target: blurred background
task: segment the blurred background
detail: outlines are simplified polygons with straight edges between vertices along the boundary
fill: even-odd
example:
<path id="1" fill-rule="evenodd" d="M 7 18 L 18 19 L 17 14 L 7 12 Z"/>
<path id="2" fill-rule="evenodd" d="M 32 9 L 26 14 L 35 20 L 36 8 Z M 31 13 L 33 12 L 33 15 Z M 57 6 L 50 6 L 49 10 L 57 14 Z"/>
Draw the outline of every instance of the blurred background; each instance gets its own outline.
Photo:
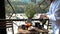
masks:
<path id="1" fill-rule="evenodd" d="M 28 8 L 29 10 L 29 6 L 30 8 L 34 7 L 34 10 L 35 8 L 37 12 L 34 16 L 33 19 L 38 19 L 40 16 L 40 14 L 47 13 L 49 10 L 50 3 L 49 2 L 51 1 L 47 0 L 5 0 L 5 9 L 6 13 L 5 11 L 6 15 L 5 14 L 7 20 L 8 19 L 27 19 L 26 14 L 25 16 L 25 12 Z M 14 34 L 16 34 L 18 31 L 18 26 L 23 25 L 21 24 L 25 24 L 25 22 L 23 21 L 12 21 L 16 24 L 13 24 L 14 28 Z M 7 28 L 7 34 L 12 34 L 11 28 Z M 49 34 L 52 34 L 53 30 L 52 32 L 52 28 L 53 27 L 49 26 Z M 46 26 L 45 27 L 46 29 Z"/>

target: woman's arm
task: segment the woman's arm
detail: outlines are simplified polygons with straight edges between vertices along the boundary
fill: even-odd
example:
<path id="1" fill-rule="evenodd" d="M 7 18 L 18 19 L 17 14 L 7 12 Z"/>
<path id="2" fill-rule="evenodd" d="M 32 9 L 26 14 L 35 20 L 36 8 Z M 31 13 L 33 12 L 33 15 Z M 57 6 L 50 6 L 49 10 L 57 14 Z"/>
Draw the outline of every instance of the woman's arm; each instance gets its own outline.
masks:
<path id="1" fill-rule="evenodd" d="M 56 19 L 56 20 L 60 20 L 60 8 L 57 8 L 55 11 L 54 15 Z"/>

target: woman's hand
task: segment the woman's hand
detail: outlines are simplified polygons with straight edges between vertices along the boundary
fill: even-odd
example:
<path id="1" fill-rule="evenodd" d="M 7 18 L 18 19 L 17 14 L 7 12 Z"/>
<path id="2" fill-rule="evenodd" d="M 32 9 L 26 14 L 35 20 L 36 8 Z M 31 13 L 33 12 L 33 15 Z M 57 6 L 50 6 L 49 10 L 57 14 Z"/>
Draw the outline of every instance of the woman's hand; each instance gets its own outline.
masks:
<path id="1" fill-rule="evenodd" d="M 42 19 L 49 18 L 46 14 L 41 14 L 40 17 Z"/>

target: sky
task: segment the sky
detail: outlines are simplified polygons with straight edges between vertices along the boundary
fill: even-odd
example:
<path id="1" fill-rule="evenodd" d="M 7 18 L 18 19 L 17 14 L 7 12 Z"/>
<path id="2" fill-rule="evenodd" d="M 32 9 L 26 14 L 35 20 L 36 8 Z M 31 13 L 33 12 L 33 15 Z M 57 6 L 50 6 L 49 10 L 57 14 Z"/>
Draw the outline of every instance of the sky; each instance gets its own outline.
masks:
<path id="1" fill-rule="evenodd" d="M 13 1 L 17 1 L 29 3 L 32 1 L 30 0 L 10 0 Z M 42 1 L 40 0 L 36 0 L 36 2 Z"/>
<path id="2" fill-rule="evenodd" d="M 29 3 L 30 2 L 32 1 L 30 0 L 21 0 L 21 1 Z M 40 0 L 36 0 L 36 2 L 42 1 Z"/>
<path id="3" fill-rule="evenodd" d="M 21 0 L 24 2 L 30 2 L 30 0 Z"/>

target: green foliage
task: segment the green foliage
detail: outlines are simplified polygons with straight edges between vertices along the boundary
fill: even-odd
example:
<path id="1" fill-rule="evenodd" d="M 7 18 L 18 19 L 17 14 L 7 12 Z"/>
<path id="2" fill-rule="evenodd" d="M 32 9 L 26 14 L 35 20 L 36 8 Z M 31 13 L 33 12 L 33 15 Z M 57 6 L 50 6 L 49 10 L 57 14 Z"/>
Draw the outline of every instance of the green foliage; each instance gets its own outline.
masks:
<path id="1" fill-rule="evenodd" d="M 35 7 L 31 6 L 30 5 L 28 9 L 26 9 L 25 14 L 28 18 L 33 18 L 36 13 L 37 13 Z"/>
<path id="2" fill-rule="evenodd" d="M 22 2 L 22 0 L 21 1 L 15 0 L 15 1 L 11 1 L 9 0 L 13 7 L 14 7 L 16 13 L 24 13 L 24 12 L 26 10 L 26 11 L 30 11 L 29 14 L 31 11 L 37 11 L 38 13 L 46 13 L 49 10 L 45 8 L 50 4 L 47 3 L 47 0 L 42 3 L 41 3 L 43 0 L 38 0 L 37 4 L 33 3 L 34 1 L 37 1 L 37 0 L 31 0 L 31 3 Z M 5 5 L 7 5 L 5 6 L 6 12 L 8 14 L 13 12 L 10 6 L 9 6 L 9 4 L 7 3 L 7 1 L 5 1 Z M 36 6 L 32 6 L 32 5 L 36 5 Z M 40 6 L 36 8 L 36 6 Z M 33 15 L 34 15 L 34 12 Z M 32 1 L 33 1 L 33 2 Z"/>

